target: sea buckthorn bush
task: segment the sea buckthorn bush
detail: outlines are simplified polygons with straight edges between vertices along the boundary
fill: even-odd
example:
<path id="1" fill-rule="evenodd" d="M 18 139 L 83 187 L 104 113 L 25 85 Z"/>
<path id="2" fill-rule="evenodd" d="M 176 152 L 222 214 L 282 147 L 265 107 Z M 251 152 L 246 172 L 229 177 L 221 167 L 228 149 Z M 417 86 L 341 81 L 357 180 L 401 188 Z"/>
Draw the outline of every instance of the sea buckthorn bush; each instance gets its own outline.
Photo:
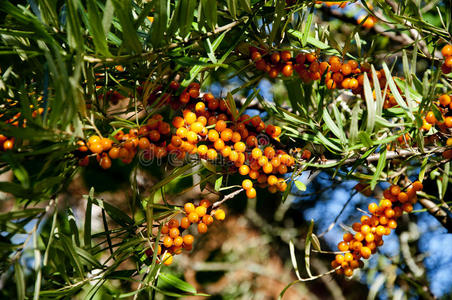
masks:
<path id="1" fill-rule="evenodd" d="M 212 297 L 220 299 L 300 299 L 305 297 L 350 299 L 447 297 L 452 293 L 449 272 L 451 235 L 452 83 L 451 5 L 449 1 L 303 1 L 299 0 L 253 1 L 182 1 L 90 0 L 36 1 L 0 1 L 0 257 L 0 296 L 5 299 L 50 298 L 117 298 Z"/>

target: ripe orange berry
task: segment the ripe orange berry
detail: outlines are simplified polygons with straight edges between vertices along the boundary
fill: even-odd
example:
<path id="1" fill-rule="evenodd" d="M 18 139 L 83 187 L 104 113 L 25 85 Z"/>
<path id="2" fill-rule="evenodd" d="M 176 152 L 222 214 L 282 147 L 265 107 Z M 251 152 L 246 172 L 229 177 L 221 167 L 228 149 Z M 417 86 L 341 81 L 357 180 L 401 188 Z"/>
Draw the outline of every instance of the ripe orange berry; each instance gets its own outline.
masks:
<path id="1" fill-rule="evenodd" d="M 429 111 L 426 116 L 425 119 L 428 123 L 433 125 L 437 123 L 437 120 L 433 112 L 434 111 Z"/>
<path id="2" fill-rule="evenodd" d="M 443 106 L 447 106 L 451 103 L 451 99 L 449 95 L 445 94 L 444 94 L 440 96 L 438 100 L 439 100 L 440 104 Z"/>
<path id="3" fill-rule="evenodd" d="M 171 219 L 168 223 L 168 227 L 171 228 L 175 228 L 179 227 L 179 221 L 176 219 Z"/>
<path id="4" fill-rule="evenodd" d="M 201 206 L 197 206 L 195 210 L 196 214 L 200 217 L 202 217 L 206 214 L 207 210 L 207 207 L 200 205 Z"/>
<path id="5" fill-rule="evenodd" d="M 353 235 L 350 233 L 345 233 L 343 236 L 343 240 L 346 242 L 350 242 L 353 238 Z"/>
<path id="6" fill-rule="evenodd" d="M 246 149 L 246 145 L 242 142 L 236 142 L 234 145 L 234 149 L 238 152 L 244 152 Z"/>
<path id="7" fill-rule="evenodd" d="M 99 163 L 102 168 L 104 169 L 108 169 L 110 168 L 112 163 L 110 157 L 106 154 L 104 152 L 104 154 L 101 159 Z"/>
<path id="8" fill-rule="evenodd" d="M 219 134 L 216 130 L 212 129 L 208 131 L 208 137 L 209 141 L 214 142 L 219 139 Z"/>
<path id="9" fill-rule="evenodd" d="M 211 215 L 207 215 L 207 214 L 202 217 L 202 222 L 208 226 L 212 224 L 213 222 L 214 221 L 212 216 Z"/>
<path id="10" fill-rule="evenodd" d="M 291 64 L 287 64 L 283 67 L 282 72 L 282 73 L 285 77 L 289 77 L 292 76 L 293 72 L 293 68 Z"/>
<path id="11" fill-rule="evenodd" d="M 183 238 L 180 236 L 176 237 L 173 241 L 173 245 L 176 247 L 178 247 L 182 246 L 183 242 Z"/>
<path id="12" fill-rule="evenodd" d="M 249 188 L 251 189 L 246 190 L 246 194 L 248 198 L 255 198 L 256 196 L 256 190 L 253 188 Z"/>
<path id="13" fill-rule="evenodd" d="M 180 233 L 178 228 L 170 228 L 169 232 L 169 236 L 174 239 L 175 238 L 178 236 L 179 236 Z"/>
<path id="14" fill-rule="evenodd" d="M 215 219 L 219 220 L 220 221 L 224 220 L 225 219 L 225 215 L 226 215 L 224 210 L 220 209 L 217 209 L 214 214 Z"/>
<path id="15" fill-rule="evenodd" d="M 377 211 L 378 207 L 379 206 L 375 203 L 371 203 L 368 205 L 368 209 L 371 214 L 373 214 Z"/>
<path id="16" fill-rule="evenodd" d="M 442 55 L 446 58 L 447 57 L 452 56 L 452 45 L 451 45 L 448 44 L 444 46 L 441 51 Z"/>
<path id="17" fill-rule="evenodd" d="M 346 252 L 344 251 L 348 251 L 349 247 L 347 243 L 343 241 L 339 243 L 338 246 L 339 251 Z"/>
<path id="18" fill-rule="evenodd" d="M 163 244 L 166 248 L 170 248 L 173 244 L 173 239 L 171 237 L 167 236 L 165 236 L 163 240 Z"/>
<path id="19" fill-rule="evenodd" d="M 281 54 L 281 59 L 284 61 L 289 61 L 291 58 L 291 53 L 288 51 L 282 51 Z"/>
<path id="20" fill-rule="evenodd" d="M 417 181 L 413 182 L 412 186 L 415 191 L 421 191 L 423 189 L 423 185 L 420 181 Z"/>
<path id="21" fill-rule="evenodd" d="M 187 229 L 190 225 L 191 224 L 188 218 L 189 217 L 183 217 L 181 220 L 180 225 L 183 229 Z"/>
<path id="22" fill-rule="evenodd" d="M 183 237 L 183 243 L 186 245 L 192 245 L 194 240 L 194 239 L 193 235 L 189 234 L 188 234 L 184 236 Z"/>
<path id="23" fill-rule="evenodd" d="M 162 255 L 162 260 L 165 266 L 166 264 L 167 266 L 172 264 L 173 260 L 173 256 L 169 252 L 165 252 L 163 256 Z"/>
<path id="24" fill-rule="evenodd" d="M 365 259 L 368 259 L 371 255 L 372 253 L 370 248 L 366 247 L 362 247 L 360 251 L 361 256 Z"/>
<path id="25" fill-rule="evenodd" d="M 209 149 L 207 152 L 207 158 L 210 160 L 214 160 L 216 159 L 218 154 L 217 153 L 214 149 Z"/>
<path id="26" fill-rule="evenodd" d="M 191 223 L 197 223 L 199 220 L 199 215 L 194 211 L 192 213 L 191 211 L 188 215 L 188 218 Z"/>
<path id="27" fill-rule="evenodd" d="M 444 64 L 446 67 L 447 68 L 452 68 L 452 56 L 450 56 L 446 58 L 444 62 Z"/>
<path id="28" fill-rule="evenodd" d="M 206 224 L 205 224 L 201 222 L 200 222 L 197 227 L 199 233 L 202 234 L 206 233 L 208 229 Z"/>
<path id="29" fill-rule="evenodd" d="M 252 188 L 253 186 L 253 184 L 251 180 L 247 179 L 245 179 L 244 181 L 243 179 L 242 185 L 243 189 L 248 190 Z"/>
<path id="30" fill-rule="evenodd" d="M 239 172 L 242 175 L 248 175 L 248 174 L 250 170 L 250 168 L 246 165 L 242 165 L 241 167 L 240 165 Z"/>

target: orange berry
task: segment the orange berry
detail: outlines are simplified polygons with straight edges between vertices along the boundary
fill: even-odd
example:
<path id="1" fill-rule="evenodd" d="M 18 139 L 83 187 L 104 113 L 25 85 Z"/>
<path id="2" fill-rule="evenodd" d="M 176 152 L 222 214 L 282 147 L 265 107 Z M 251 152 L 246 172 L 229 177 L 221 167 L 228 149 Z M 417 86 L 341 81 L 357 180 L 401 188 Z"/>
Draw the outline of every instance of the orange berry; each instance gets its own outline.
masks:
<path id="1" fill-rule="evenodd" d="M 446 45 L 442 48 L 441 53 L 442 53 L 443 57 L 447 57 L 452 56 L 452 45 L 446 44 L 448 45 Z"/>
<path id="2" fill-rule="evenodd" d="M 202 217 L 202 222 L 208 226 L 212 224 L 213 222 L 214 221 L 212 216 L 211 215 L 207 215 L 207 214 Z"/>
<path id="3" fill-rule="evenodd" d="M 445 94 L 444 94 L 439 97 L 439 101 L 442 106 L 447 106 L 451 103 L 451 99 L 449 95 Z"/>
<path id="4" fill-rule="evenodd" d="M 175 247 L 179 247 L 182 246 L 183 242 L 183 238 L 180 236 L 176 237 L 173 241 L 173 243 Z"/>
<path id="5" fill-rule="evenodd" d="M 378 207 L 379 206 L 375 203 L 371 203 L 368 205 L 368 209 L 371 214 L 373 214 L 377 211 Z"/>
<path id="6" fill-rule="evenodd" d="M 343 236 L 343 240 L 346 242 L 350 242 L 353 238 L 353 235 L 350 233 L 345 233 Z"/>
<path id="7" fill-rule="evenodd" d="M 371 255 L 372 252 L 370 251 L 372 250 L 367 247 L 362 247 L 360 251 L 361 256 L 365 259 L 368 259 Z"/>
<path id="8" fill-rule="evenodd" d="M 165 236 L 163 240 L 163 244 L 166 248 L 170 248 L 173 244 L 173 239 L 171 237 L 167 236 Z"/>
<path id="9" fill-rule="evenodd" d="M 199 205 L 201 206 L 197 206 L 195 209 L 196 214 L 200 217 L 202 217 L 206 214 L 207 210 L 207 207 L 203 206 Z"/>
<path id="10" fill-rule="evenodd" d="M 211 206 L 212 204 L 209 200 L 205 199 L 202 199 L 199 204 L 201 206 L 203 206 L 207 208 Z"/>
<path id="11" fill-rule="evenodd" d="M 238 152 L 244 152 L 246 149 L 246 145 L 242 142 L 236 142 L 234 145 L 234 149 Z"/>
<path id="12" fill-rule="evenodd" d="M 241 167 L 240 165 L 239 171 L 240 175 L 248 175 L 249 171 L 250 173 L 250 168 L 246 165 L 242 165 Z"/>
<path id="13" fill-rule="evenodd" d="M 168 223 L 168 227 L 171 228 L 175 228 L 179 227 L 179 221 L 176 219 L 171 219 Z"/>
<path id="14" fill-rule="evenodd" d="M 187 229 L 190 225 L 191 223 L 188 218 L 189 217 L 183 217 L 181 220 L 180 225 L 183 229 Z"/>
<path id="15" fill-rule="evenodd" d="M 339 243 L 338 246 L 339 251 L 343 252 L 348 251 L 349 247 L 347 243 L 343 241 Z"/>
<path id="16" fill-rule="evenodd" d="M 413 182 L 412 186 L 415 191 L 421 191 L 423 189 L 423 185 L 420 181 L 417 181 Z"/>
<path id="17" fill-rule="evenodd" d="M 189 234 L 188 234 L 184 236 L 183 237 L 183 243 L 186 245 L 192 245 L 194 240 L 194 239 L 193 235 Z"/>
<path id="18" fill-rule="evenodd" d="M 162 260 L 165 266 L 166 265 L 171 265 L 173 261 L 173 256 L 169 252 L 165 252 L 162 258 Z"/>
<path id="19" fill-rule="evenodd" d="M 197 223 L 199 220 L 199 216 L 196 212 L 192 211 L 194 212 L 190 212 L 188 216 L 189 221 L 192 223 Z"/>
<path id="20" fill-rule="evenodd" d="M 225 215 L 226 215 L 224 210 L 220 209 L 217 209 L 214 214 L 215 219 L 219 220 L 220 221 L 224 220 L 225 219 Z"/>
<path id="21" fill-rule="evenodd" d="M 217 158 L 218 154 L 216 150 L 214 149 L 209 149 L 207 152 L 207 158 L 210 160 L 215 160 Z"/>
<path id="22" fill-rule="evenodd" d="M 253 188 L 249 188 L 251 189 L 246 190 L 246 194 L 248 198 L 255 198 L 256 196 L 256 190 Z"/>
<path id="23" fill-rule="evenodd" d="M 169 232 L 169 236 L 174 239 L 175 238 L 178 236 L 179 236 L 180 233 L 178 228 L 170 228 Z"/>
<path id="24" fill-rule="evenodd" d="M 206 224 L 205 224 L 201 222 L 200 222 L 197 227 L 198 231 L 198 233 L 202 234 L 206 233 L 208 229 Z"/>
<path id="25" fill-rule="evenodd" d="M 253 184 L 251 180 L 247 179 L 246 179 L 242 181 L 242 185 L 243 189 L 248 190 L 252 188 L 253 186 Z"/>

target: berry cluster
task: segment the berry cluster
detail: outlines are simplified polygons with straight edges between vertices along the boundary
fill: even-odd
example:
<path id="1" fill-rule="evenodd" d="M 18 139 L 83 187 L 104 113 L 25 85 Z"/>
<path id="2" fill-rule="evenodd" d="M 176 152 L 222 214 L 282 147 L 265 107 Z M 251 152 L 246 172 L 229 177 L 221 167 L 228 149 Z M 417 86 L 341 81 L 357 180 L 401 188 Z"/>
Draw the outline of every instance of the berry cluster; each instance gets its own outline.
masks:
<path id="1" fill-rule="evenodd" d="M 448 74 L 452 72 L 452 45 L 448 44 L 443 47 L 441 52 L 444 58 L 444 62 L 442 66 L 441 65 L 441 69 L 444 74 Z"/>
<path id="2" fill-rule="evenodd" d="M 0 133 L 0 151 L 5 151 L 12 150 L 14 146 L 15 138 L 13 137 L 8 137 Z M 13 116 L 12 117 L 5 120 L 4 122 L 11 125 L 15 127 L 19 127 L 21 124 L 23 128 L 27 127 L 27 120 L 21 118 L 22 115 L 20 111 Z M 32 117 L 35 118 L 39 115 L 40 115 L 44 112 L 44 108 L 39 108 L 32 111 Z M 16 102 L 12 102 L 12 100 L 7 98 L 7 102 L 9 102 L 10 106 L 14 106 L 18 103 Z M 1 115 L 0 113 L 0 119 L 1 119 L 6 116 L 3 112 Z M 30 105 L 30 108 L 33 109 L 33 105 Z"/>
<path id="3" fill-rule="evenodd" d="M 185 203 L 184 208 L 185 216 L 179 220 L 175 218 L 169 220 L 167 224 L 163 225 L 161 232 L 162 236 L 161 240 L 158 246 L 158 250 L 157 255 L 161 255 L 162 249 L 164 252 L 163 256 L 158 260 L 163 262 L 166 266 L 172 263 L 174 255 L 181 254 L 183 250 L 191 251 L 194 240 L 194 236 L 190 234 L 181 235 L 184 231 L 189 229 L 192 224 L 197 224 L 198 233 L 203 234 L 207 232 L 208 228 L 214 221 L 214 219 L 221 221 L 225 219 L 225 214 L 224 210 L 220 209 L 213 210 L 210 200 L 202 199 L 197 207 L 191 202 Z M 151 248 L 146 251 L 147 257 L 152 257 L 153 253 Z"/>
<path id="4" fill-rule="evenodd" d="M 131 129 L 126 134 L 121 130 L 116 133 L 113 139 L 102 137 L 95 135 L 91 136 L 86 143 L 83 141 L 77 141 L 79 152 L 86 153 L 88 150 L 95 155 L 100 166 L 104 169 L 109 169 L 112 163 L 111 159 L 121 159 L 123 163 L 128 164 L 131 162 L 137 153 L 138 149 L 147 150 L 146 155 L 161 158 L 167 156 L 167 151 L 165 137 L 169 136 L 171 128 L 169 123 L 165 122 L 160 114 L 155 114 L 147 122 L 147 124 L 136 129 Z M 85 154 L 78 164 L 85 167 L 89 162 L 89 154 Z"/>
<path id="5" fill-rule="evenodd" d="M 452 103 L 451 98 L 448 94 L 444 94 L 439 96 L 437 103 L 434 103 L 441 114 L 442 121 L 438 121 L 433 111 L 428 111 L 426 115 L 423 119 L 423 123 L 422 130 L 429 131 L 432 127 L 436 125 L 441 132 L 447 132 L 448 128 L 452 128 L 452 114 L 451 116 L 452 108 Z"/>
<path id="6" fill-rule="evenodd" d="M 283 191 L 288 187 L 284 180 L 275 175 L 284 175 L 295 163 L 294 157 L 272 145 L 271 140 L 279 141 L 279 136 L 282 128 L 270 124 L 266 125 L 259 116 L 251 117 L 245 114 L 235 120 L 226 101 L 215 99 L 211 93 L 205 93 L 202 98 L 188 103 L 181 116 L 175 116 L 172 121 L 173 126 L 177 129 L 171 139 L 171 143 L 168 147 L 169 151 L 178 151 L 183 158 L 186 153 L 197 154 L 201 158 L 218 162 L 220 157 L 226 164 L 231 172 L 238 172 L 242 175 L 257 181 L 262 187 L 268 187 L 270 192 Z M 247 179 L 248 184 L 246 189 L 248 197 L 255 198 L 256 192 L 252 185 L 252 181 Z"/>
<path id="7" fill-rule="evenodd" d="M 368 207 L 369 215 L 362 216 L 360 222 L 353 223 L 352 228 L 355 234 L 349 233 L 345 233 L 342 240 L 338 245 L 338 249 L 344 254 L 337 254 L 331 264 L 333 268 L 337 268 L 337 274 L 343 274 L 346 276 L 352 276 L 354 269 L 363 267 L 363 262 L 360 258 L 367 259 L 376 252 L 378 247 L 383 245 L 383 236 L 390 234 L 392 229 L 397 228 L 397 220 L 404 212 L 409 213 L 413 210 L 413 204 L 417 202 L 416 192 L 422 190 L 423 186 L 420 181 L 415 181 L 408 187 L 404 189 L 397 185 L 393 185 L 386 189 L 383 194 L 384 198 L 381 200 L 379 205 L 376 203 L 370 203 Z"/>
<path id="8" fill-rule="evenodd" d="M 370 64 L 365 62 L 360 65 L 357 61 L 353 60 L 343 61 L 337 56 L 332 56 L 326 61 L 320 60 L 315 52 L 307 53 L 300 53 L 293 57 L 290 51 L 273 51 L 270 55 L 269 51 L 251 46 L 249 49 L 251 59 L 255 64 L 256 69 L 267 73 L 270 78 L 276 78 L 280 73 L 285 77 L 289 77 L 293 75 L 293 69 L 304 83 L 310 83 L 313 81 L 320 81 L 325 84 L 328 89 L 341 89 L 350 90 L 354 93 L 364 97 L 364 91 L 363 87 L 365 74 L 367 74 L 371 86 L 373 86 L 373 77 Z M 384 108 L 389 108 L 398 105 L 389 88 L 385 91 Z M 386 85 L 386 80 L 384 70 L 378 70 L 375 72 L 381 88 Z"/>
<path id="9" fill-rule="evenodd" d="M 138 149 L 142 149 L 147 158 L 162 158 L 170 154 L 174 155 L 176 159 L 184 160 L 187 154 L 196 155 L 200 158 L 209 160 L 215 164 L 227 165 L 229 172 L 238 172 L 242 175 L 257 181 L 261 187 L 268 187 L 270 192 L 284 191 L 287 185 L 283 178 L 276 177 L 286 174 L 295 163 L 294 157 L 282 149 L 278 149 L 275 145 L 279 144 L 280 127 L 264 123 L 259 116 L 250 117 L 246 114 L 239 116 L 237 109 L 233 114 L 227 101 L 223 99 L 216 99 L 212 94 L 207 93 L 200 97 L 199 83 L 192 83 L 177 95 L 173 94 L 159 94 L 161 90 L 152 94 L 165 102 L 169 101 L 173 110 L 182 112 L 172 118 L 171 124 L 165 122 L 160 114 L 156 114 L 149 119 L 146 124 L 136 129 L 131 129 L 125 135 L 123 131 L 117 132 L 114 138 L 103 138 L 97 135 L 91 136 L 86 143 L 82 141 L 78 141 L 79 149 L 83 157 L 78 164 L 83 166 L 88 165 L 90 155 L 95 155 L 101 167 L 107 169 L 111 167 L 111 159 L 119 158 L 125 163 L 130 163 L 137 153 Z M 256 190 L 251 186 L 247 191 L 247 196 L 255 198 Z M 176 91 L 181 87 L 174 80 L 170 85 L 171 90 Z M 311 155 L 310 151 L 304 150 L 301 159 L 309 159 Z"/>

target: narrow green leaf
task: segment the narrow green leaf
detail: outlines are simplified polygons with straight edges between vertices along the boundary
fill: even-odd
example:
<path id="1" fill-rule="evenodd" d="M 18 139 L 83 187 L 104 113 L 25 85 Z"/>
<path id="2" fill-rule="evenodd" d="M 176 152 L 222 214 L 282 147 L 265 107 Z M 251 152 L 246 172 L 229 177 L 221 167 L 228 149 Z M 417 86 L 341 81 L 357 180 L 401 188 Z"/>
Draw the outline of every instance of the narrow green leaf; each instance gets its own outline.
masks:
<path id="1" fill-rule="evenodd" d="M 398 104 L 413 121 L 414 117 L 410 108 L 408 107 L 400 94 L 391 74 L 390 70 L 389 70 L 387 65 L 383 61 L 383 67 L 388 84 L 393 95 Z"/>
<path id="2" fill-rule="evenodd" d="M 325 123 L 327 126 L 335 136 L 339 138 L 342 144 L 345 145 L 347 144 L 347 140 L 344 133 L 343 129 L 338 127 L 329 114 L 327 109 L 324 109 L 323 112 L 323 119 L 325 122 Z"/>
<path id="3" fill-rule="evenodd" d="M 195 288 L 193 286 L 171 274 L 167 273 L 160 273 L 159 277 L 159 281 L 160 280 L 181 291 L 193 294 L 197 292 Z"/>
<path id="4" fill-rule="evenodd" d="M 19 219 L 31 216 L 34 216 L 40 213 L 46 212 L 45 211 L 45 209 L 41 208 L 37 208 L 33 209 L 26 209 L 18 211 L 16 211 L 0 214 L 0 221 L 11 220 L 15 219 Z"/>
<path id="5" fill-rule="evenodd" d="M 87 0 L 88 13 L 88 17 L 89 21 L 87 25 L 88 25 L 88 29 L 93 40 L 96 51 L 101 54 L 105 56 L 110 56 L 105 33 L 101 18 L 99 14 L 95 0 Z"/>
<path id="6" fill-rule="evenodd" d="M 306 191 L 306 185 L 302 182 L 298 180 L 295 180 L 294 182 L 295 186 L 299 189 L 298 190 L 302 191 Z"/>
<path id="7" fill-rule="evenodd" d="M 358 137 L 358 133 L 359 129 L 358 126 L 360 107 L 360 101 L 357 101 L 354 106 L 352 110 L 351 117 L 350 128 L 349 132 L 351 144 L 354 144 Z"/>
<path id="8" fill-rule="evenodd" d="M 154 21 L 152 25 L 151 30 L 150 36 L 152 44 L 156 47 L 160 46 L 164 44 L 164 35 L 167 30 L 168 16 L 167 14 L 168 8 L 167 6 L 168 2 L 164 0 L 159 1 L 153 1 L 154 7 Z"/>
<path id="9" fill-rule="evenodd" d="M 93 204 L 94 204 L 104 209 L 113 220 L 119 224 L 123 226 L 128 226 L 133 224 L 133 220 L 124 212 L 118 208 L 114 206 L 103 200 L 95 198 L 92 198 L 91 200 Z"/>
<path id="10" fill-rule="evenodd" d="M 87 249 L 91 248 L 91 239 L 92 241 L 91 232 L 91 228 L 92 208 L 92 204 L 91 197 L 90 195 L 87 199 L 86 210 L 85 215 L 84 234 L 84 245 Z"/>
<path id="11" fill-rule="evenodd" d="M 114 6 L 112 2 L 112 0 L 107 0 L 103 11 L 102 22 L 102 24 L 103 30 L 105 34 L 109 33 L 111 25 L 113 18 L 114 10 Z"/>
<path id="12" fill-rule="evenodd" d="M 311 28 L 313 18 L 314 14 L 314 6 L 311 6 L 308 17 L 306 23 L 304 23 L 304 28 L 301 40 L 302 46 L 305 47 L 307 43 Z"/>
<path id="13" fill-rule="evenodd" d="M 113 0 L 113 4 L 121 25 L 123 42 L 125 46 L 136 54 L 142 53 L 142 48 L 137 32 L 136 32 L 132 15 L 132 11 L 131 2 L 127 0 L 123 1 L 124 0 Z"/>
<path id="14" fill-rule="evenodd" d="M 367 73 L 365 73 L 364 76 L 364 94 L 366 103 L 367 111 L 367 115 L 366 132 L 370 134 L 373 132 L 375 125 L 375 119 L 376 115 L 375 108 L 375 101 L 374 101 L 372 92 L 369 80 L 368 79 Z"/>
<path id="15" fill-rule="evenodd" d="M 386 155 L 387 151 L 385 146 L 384 149 L 381 153 L 380 151 L 380 156 L 378 161 L 375 173 L 373 174 L 370 186 L 370 187 L 372 191 L 375 187 L 380 177 L 381 173 L 386 165 Z"/>
<path id="16" fill-rule="evenodd" d="M 220 176 L 215 182 L 215 191 L 219 191 L 222 186 L 223 176 Z"/>
<path id="17" fill-rule="evenodd" d="M 15 278 L 16 281 L 17 297 L 18 300 L 23 300 L 27 297 L 26 296 L 25 286 L 26 288 L 24 272 L 21 265 L 19 259 L 17 259 L 14 264 Z"/>

